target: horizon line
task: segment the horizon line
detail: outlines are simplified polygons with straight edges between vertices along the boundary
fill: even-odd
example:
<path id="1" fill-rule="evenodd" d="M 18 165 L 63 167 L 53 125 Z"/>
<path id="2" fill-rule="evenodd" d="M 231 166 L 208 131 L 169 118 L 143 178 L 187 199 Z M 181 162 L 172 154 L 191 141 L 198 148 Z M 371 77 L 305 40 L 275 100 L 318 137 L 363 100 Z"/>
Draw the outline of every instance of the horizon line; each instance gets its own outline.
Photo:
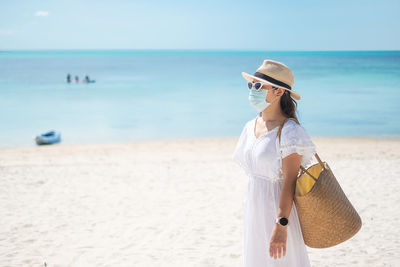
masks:
<path id="1" fill-rule="evenodd" d="M 127 48 L 90 48 L 80 49 L 82 48 L 62 49 L 56 48 L 54 49 L 0 49 L 0 52 L 30 52 L 51 51 L 55 51 L 53 52 L 60 51 L 203 51 L 208 52 L 217 51 L 240 52 L 359 52 L 376 52 L 380 51 L 391 52 L 396 52 L 400 50 L 383 49 L 367 50 L 368 49 L 362 50 L 351 49 L 349 50 L 273 50 L 251 49 L 208 49 L 186 48 L 169 48 L 161 49 Z"/>

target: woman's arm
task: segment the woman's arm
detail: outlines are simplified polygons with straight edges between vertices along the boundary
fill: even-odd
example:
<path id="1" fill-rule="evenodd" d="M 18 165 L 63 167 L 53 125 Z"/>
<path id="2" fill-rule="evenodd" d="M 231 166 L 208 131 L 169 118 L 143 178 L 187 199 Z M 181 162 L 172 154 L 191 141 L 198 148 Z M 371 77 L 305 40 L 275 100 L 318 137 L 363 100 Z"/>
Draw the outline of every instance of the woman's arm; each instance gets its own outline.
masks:
<path id="1" fill-rule="evenodd" d="M 291 211 L 295 193 L 296 181 L 301 162 L 302 156 L 297 153 L 293 153 L 282 159 L 282 165 L 283 179 L 284 179 L 280 197 L 280 202 L 277 216 L 280 217 L 280 216 L 288 218 Z"/>
<path id="2" fill-rule="evenodd" d="M 284 217 L 289 218 L 290 212 L 292 208 L 296 184 L 296 181 L 302 158 L 302 156 L 297 153 L 293 153 L 282 159 L 282 172 L 284 181 L 283 182 L 280 198 L 280 200 L 277 217 Z M 282 226 L 276 223 L 271 235 L 269 253 L 270 251 L 270 257 L 276 258 L 280 258 L 286 255 L 287 226 Z"/>

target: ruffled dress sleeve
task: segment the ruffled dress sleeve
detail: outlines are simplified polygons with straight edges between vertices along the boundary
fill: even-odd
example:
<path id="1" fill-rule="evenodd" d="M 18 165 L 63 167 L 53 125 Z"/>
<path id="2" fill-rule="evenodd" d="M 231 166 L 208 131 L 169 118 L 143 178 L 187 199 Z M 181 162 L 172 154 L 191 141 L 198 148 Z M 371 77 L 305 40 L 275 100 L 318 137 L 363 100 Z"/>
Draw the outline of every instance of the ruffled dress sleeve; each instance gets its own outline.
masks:
<path id="1" fill-rule="evenodd" d="M 316 152 L 316 145 L 312 142 L 311 138 L 303 127 L 295 122 L 291 120 L 286 122 L 282 130 L 281 134 L 280 149 L 282 159 L 289 155 L 293 153 L 297 153 L 302 155 L 301 165 L 306 168 L 310 165 Z"/>
<path id="2" fill-rule="evenodd" d="M 242 167 L 244 167 L 244 152 L 245 142 L 247 135 L 247 127 L 248 123 L 246 123 L 241 132 L 240 136 L 236 145 L 234 151 L 231 156 L 234 161 L 235 162 Z"/>

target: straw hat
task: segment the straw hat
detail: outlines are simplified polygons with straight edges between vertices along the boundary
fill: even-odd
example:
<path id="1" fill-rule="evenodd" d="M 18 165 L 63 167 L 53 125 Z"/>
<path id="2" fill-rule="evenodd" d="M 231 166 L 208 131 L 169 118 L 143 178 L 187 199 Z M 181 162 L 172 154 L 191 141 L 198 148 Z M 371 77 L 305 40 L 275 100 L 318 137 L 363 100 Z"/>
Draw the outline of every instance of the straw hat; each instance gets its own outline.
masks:
<path id="1" fill-rule="evenodd" d="M 292 86 L 294 85 L 294 76 L 291 70 L 287 66 L 282 63 L 272 60 L 266 59 L 263 63 L 257 70 L 253 76 L 249 74 L 242 71 L 242 75 L 247 81 L 252 82 L 253 80 L 257 80 L 277 87 L 282 88 L 290 92 L 291 97 L 296 100 L 300 100 L 301 98 L 300 94 L 292 90 Z"/>

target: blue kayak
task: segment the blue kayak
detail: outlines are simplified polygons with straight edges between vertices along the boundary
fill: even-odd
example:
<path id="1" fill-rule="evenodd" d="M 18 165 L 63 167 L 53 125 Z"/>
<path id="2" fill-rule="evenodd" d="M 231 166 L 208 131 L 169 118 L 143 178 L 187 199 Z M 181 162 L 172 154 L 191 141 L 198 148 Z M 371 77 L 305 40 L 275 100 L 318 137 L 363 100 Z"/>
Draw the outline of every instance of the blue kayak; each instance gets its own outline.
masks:
<path id="1" fill-rule="evenodd" d="M 37 136 L 36 136 L 35 140 L 37 144 L 37 145 L 41 145 L 57 143 L 61 141 L 61 133 L 57 131 L 53 130 L 46 132 Z"/>

